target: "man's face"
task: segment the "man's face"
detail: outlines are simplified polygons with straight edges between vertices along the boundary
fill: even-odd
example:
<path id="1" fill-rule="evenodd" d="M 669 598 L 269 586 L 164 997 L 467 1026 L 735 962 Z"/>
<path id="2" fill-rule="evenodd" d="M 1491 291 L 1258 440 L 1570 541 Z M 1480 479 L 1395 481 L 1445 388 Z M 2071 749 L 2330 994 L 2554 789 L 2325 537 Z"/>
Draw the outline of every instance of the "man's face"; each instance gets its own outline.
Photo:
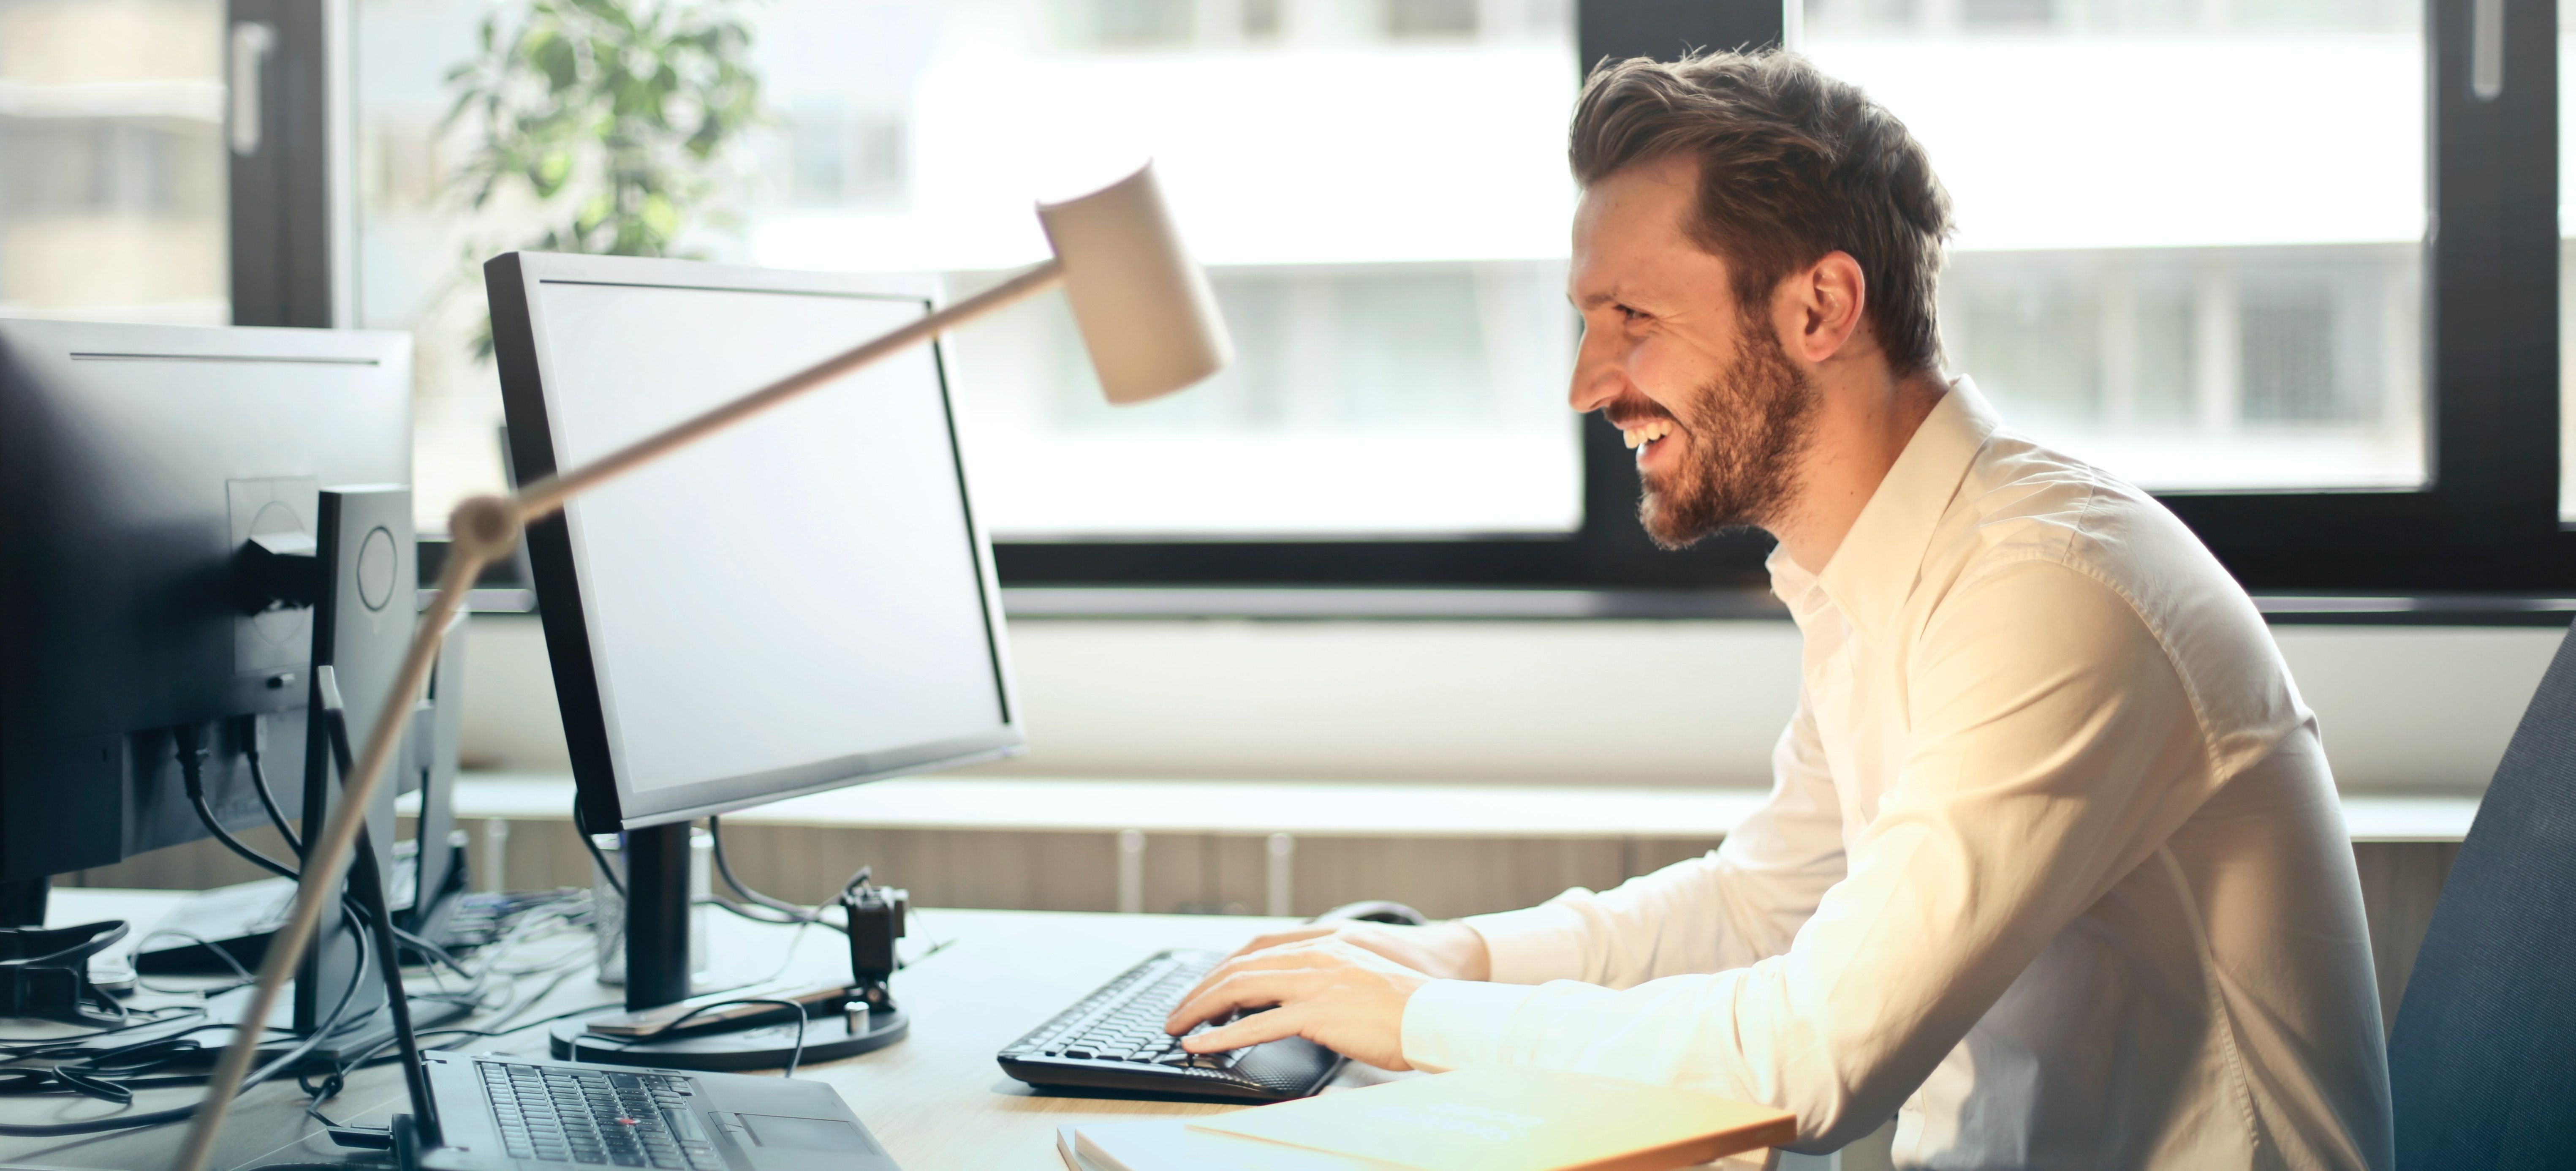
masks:
<path id="1" fill-rule="evenodd" d="M 1656 543 L 1676 550 L 1721 529 L 1771 522 L 1786 509 L 1819 397 L 1813 383 L 1784 350 L 1768 305 L 1741 306 L 1732 291 L 1728 264 L 1693 240 L 1686 227 L 1695 210 L 1696 166 L 1684 159 L 1630 166 L 1589 186 L 1575 214 L 1569 293 L 1585 322 L 1569 401 L 1576 411 L 1602 411 L 1635 448 L 1643 489 L 1639 518 Z"/>

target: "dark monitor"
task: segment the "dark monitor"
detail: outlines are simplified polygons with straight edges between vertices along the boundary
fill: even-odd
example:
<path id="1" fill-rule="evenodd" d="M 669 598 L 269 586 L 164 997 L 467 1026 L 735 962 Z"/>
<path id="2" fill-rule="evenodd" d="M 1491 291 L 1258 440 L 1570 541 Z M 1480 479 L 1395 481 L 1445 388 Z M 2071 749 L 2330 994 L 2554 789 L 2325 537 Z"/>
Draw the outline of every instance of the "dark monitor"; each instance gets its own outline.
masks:
<path id="1" fill-rule="evenodd" d="M 939 351 L 920 345 L 571 501 L 563 514 L 533 526 L 527 539 L 583 820 L 591 832 L 667 827 L 776 799 L 1005 756 L 1022 748 L 989 544 L 975 521 Z M 764 270 L 681 261 L 518 253 L 485 265 L 514 468 L 523 482 L 577 465 L 927 314 L 931 287 L 915 279 Z M 687 990 L 685 885 L 661 907 L 651 881 L 638 877 L 629 907 L 629 1006 L 645 1008 L 675 1000 Z M 628 867 L 645 867 L 662 849 L 629 833 Z"/>
<path id="2" fill-rule="evenodd" d="M 206 739 L 204 788 L 227 829 L 266 823 L 248 776 L 246 749 L 261 736 L 270 785 L 290 810 L 302 802 L 312 610 L 285 606 L 247 613 L 237 575 L 237 551 L 254 536 L 317 531 L 321 487 L 411 479 L 410 338 L 400 334 L 0 320 L 0 559 L 0 880 L 41 900 L 43 878 L 207 836 L 183 790 L 173 730 L 195 725 Z"/>

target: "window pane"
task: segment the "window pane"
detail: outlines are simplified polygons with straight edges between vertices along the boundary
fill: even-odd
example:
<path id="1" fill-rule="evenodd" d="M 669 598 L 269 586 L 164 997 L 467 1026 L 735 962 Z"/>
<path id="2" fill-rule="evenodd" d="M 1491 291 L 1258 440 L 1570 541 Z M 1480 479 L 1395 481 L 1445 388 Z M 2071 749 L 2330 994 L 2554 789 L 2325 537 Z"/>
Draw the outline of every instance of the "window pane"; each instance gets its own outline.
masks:
<path id="1" fill-rule="evenodd" d="M 1951 370 L 1974 377 L 2014 425 L 2154 489 L 2407 488 L 2426 482 L 2421 293 L 2426 184 L 2421 0 L 1805 0 L 1803 49 L 1826 71 L 1861 85 L 1913 128 L 1954 198 L 1958 228 L 1939 308 Z"/>
<path id="2" fill-rule="evenodd" d="M 1579 79 L 1566 0 L 781 0 L 741 6 L 769 120 L 704 170 L 729 221 L 692 220 L 676 251 L 762 266 L 940 274 L 956 298 L 1047 255 L 1030 204 L 1088 189 L 1153 158 L 1191 246 L 1208 267 L 1240 352 L 1238 365 L 1189 394 L 1131 409 L 1103 407 L 1060 297 L 974 325 L 952 339 L 952 379 L 964 408 L 979 507 L 998 536 L 1029 538 L 1429 536 L 1573 530 L 1581 522 L 1577 420 L 1562 404 L 1575 327 L 1562 290 L 1572 191 L 1563 160 L 1564 123 Z M 466 217 L 449 179 L 479 146 L 474 118 L 442 131 L 450 67 L 474 54 L 478 0 L 360 0 L 364 313 L 372 323 L 423 328 L 423 517 L 498 477 L 492 373 L 470 351 L 480 312 L 459 257 L 524 245 L 562 216 L 492 204 Z"/>
<path id="3" fill-rule="evenodd" d="M 220 325 L 228 322 L 227 162 L 222 131 L 225 91 L 220 72 L 224 6 L 221 0 L 0 0 L 0 315 Z"/>

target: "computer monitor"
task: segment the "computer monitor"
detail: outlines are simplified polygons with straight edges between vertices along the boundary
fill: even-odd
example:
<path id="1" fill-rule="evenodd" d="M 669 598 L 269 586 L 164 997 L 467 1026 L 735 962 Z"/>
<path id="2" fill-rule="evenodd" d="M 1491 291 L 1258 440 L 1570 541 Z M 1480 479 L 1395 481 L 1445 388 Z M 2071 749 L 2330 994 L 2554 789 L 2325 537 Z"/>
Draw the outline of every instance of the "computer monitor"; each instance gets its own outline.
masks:
<path id="1" fill-rule="evenodd" d="M 417 606 L 410 505 L 412 345 L 408 335 L 291 329 L 232 329 L 6 320 L 0 324 L 0 588 L 0 880 L 11 925 L 41 924 L 49 878 L 189 841 L 302 815 L 311 826 L 338 801 L 312 711 L 317 666 L 330 663 L 350 692 L 384 693 Z M 299 970 L 294 1031 L 333 1052 L 344 1043 L 364 1050 L 386 1034 L 379 990 L 362 976 L 362 944 L 333 916 Z M 291 884 L 275 878 L 213 901 L 229 918 L 194 904 L 144 943 L 185 937 L 227 948 L 230 964 L 258 963 L 269 913 L 291 896 Z M 369 811 L 379 869 L 391 872 L 394 822 L 390 788 Z M 293 859 L 268 855 L 266 864 L 291 871 Z"/>
<path id="2" fill-rule="evenodd" d="M 318 533 L 320 489 L 355 482 L 408 482 L 411 468 L 410 338 L 400 334 L 0 320 L 0 580 L 0 881 L 9 884 L 12 921 L 41 921 L 46 879 L 208 836 L 185 793 L 175 737 L 191 726 L 204 738 L 203 786 L 219 822 L 231 830 L 268 822 L 250 781 L 248 748 L 262 736 L 266 777 L 286 809 L 302 804 L 313 611 L 292 606 L 245 612 L 236 575 L 237 551 L 254 536 Z"/>
<path id="3" fill-rule="evenodd" d="M 687 821 L 783 798 L 1005 756 L 1023 747 L 990 551 L 971 506 L 955 418 L 937 349 L 919 346 L 572 500 L 560 515 L 531 527 L 527 542 L 585 829 L 626 832 L 628 1007 L 654 1008 L 688 995 Z M 930 312 L 933 289 L 920 279 L 764 270 L 684 261 L 515 253 L 485 265 L 513 464 L 523 482 L 582 463 Z"/>

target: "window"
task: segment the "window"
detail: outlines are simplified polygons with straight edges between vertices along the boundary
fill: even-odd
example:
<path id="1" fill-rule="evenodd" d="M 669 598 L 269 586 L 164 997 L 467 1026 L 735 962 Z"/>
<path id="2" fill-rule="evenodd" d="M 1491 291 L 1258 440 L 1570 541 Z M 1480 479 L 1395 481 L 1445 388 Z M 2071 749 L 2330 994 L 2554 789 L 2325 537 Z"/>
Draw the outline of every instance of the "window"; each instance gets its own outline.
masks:
<path id="1" fill-rule="evenodd" d="M 873 3 L 781 0 L 734 9 L 752 30 L 751 59 L 773 118 L 740 160 L 678 251 L 767 266 L 938 273 L 961 296 L 1046 256 L 1031 201 L 1073 194 L 1153 158 L 1193 249 L 1207 266 L 1241 354 L 1237 365 L 1193 393 L 1127 410 L 1101 406 L 1067 312 L 1054 296 L 960 332 L 949 346 L 981 512 L 998 539 L 1013 542 L 1524 539 L 1572 533 L 1584 519 L 1577 419 L 1561 405 L 1576 323 L 1562 296 L 1571 185 L 1563 167 L 1563 123 L 1579 79 L 1566 4 L 1412 0 L 963 0 Z M 458 495 L 498 484 L 493 377 L 471 353 L 479 290 L 462 258 L 530 243 L 545 217 L 486 207 L 470 231 L 442 178 L 477 146 L 472 125 L 442 128 L 450 67 L 472 55 L 484 5 L 458 0 L 360 0 L 363 312 L 369 323 L 423 329 L 421 520 L 434 525 Z"/>
<path id="2" fill-rule="evenodd" d="M 230 320 L 222 59 L 225 7 L 219 0 L 0 0 L 0 315 L 220 325 Z"/>
<path id="3" fill-rule="evenodd" d="M 2426 183 L 2423 14 L 2417 0 L 2078 3 L 2073 0 L 1974 0 L 1954 5 L 1805 0 L 1805 51 L 1830 73 L 1861 85 L 1898 114 L 1924 143 L 1956 203 L 1959 227 L 1940 305 L 1949 364 L 1974 378 L 2013 423 L 2152 489 L 2171 491 L 2419 488 L 2429 479 L 2420 350 Z"/>
<path id="4" fill-rule="evenodd" d="M 939 273 L 959 296 L 1045 254 L 1027 204 L 1114 178 L 1120 163 L 1156 157 L 1244 356 L 1208 388 L 1129 412 L 1097 406 L 1061 303 L 1041 303 L 966 331 L 951 348 L 981 498 L 1011 584 L 1303 584 L 1696 588 L 1760 584 L 1761 537 L 1718 538 L 1680 555 L 1654 551 L 1634 525 L 1635 475 L 1617 435 L 1560 407 L 1574 324 L 1560 304 L 1570 190 L 1561 140 L 1581 61 L 1797 38 L 1822 65 L 1880 96 L 1921 134 L 1958 202 L 1961 233 L 1941 290 L 1946 360 L 1984 385 L 2015 424 L 2158 491 L 2249 587 L 2309 591 L 2565 590 L 2576 583 L 2576 478 L 2559 475 L 2561 447 L 2576 455 L 2576 375 L 2559 372 L 2561 313 L 2576 336 L 2576 262 L 2558 254 L 2560 126 L 2554 6 L 2519 0 L 1797 0 L 1797 7 L 1560 0 L 700 0 L 672 11 L 734 11 L 748 22 L 768 120 L 707 172 L 723 184 L 670 244 L 676 251 L 771 266 Z M 367 324 L 416 330 L 422 349 L 419 499 L 431 525 L 458 494 L 499 484 L 497 389 L 473 350 L 482 308 L 471 262 L 566 220 L 515 194 L 467 215 L 450 187 L 477 147 L 469 128 L 442 128 L 450 67 L 474 54 L 480 0 L 357 0 L 359 302 Z M 2482 41 L 2475 14 L 2503 16 Z"/>

